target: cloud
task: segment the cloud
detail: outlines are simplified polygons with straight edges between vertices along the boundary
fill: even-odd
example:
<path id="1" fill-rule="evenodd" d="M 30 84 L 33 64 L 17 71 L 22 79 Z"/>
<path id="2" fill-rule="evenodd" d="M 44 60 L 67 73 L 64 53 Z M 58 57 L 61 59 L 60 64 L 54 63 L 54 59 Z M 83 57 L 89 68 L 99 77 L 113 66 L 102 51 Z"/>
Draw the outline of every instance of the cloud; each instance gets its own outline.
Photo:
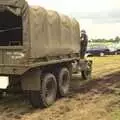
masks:
<path id="1" fill-rule="evenodd" d="M 116 9 L 108 11 L 94 12 L 74 12 L 70 14 L 72 16 L 79 20 L 84 19 L 91 19 L 93 23 L 98 24 L 96 23 L 100 24 L 113 23 L 120 23 L 120 9 Z"/>

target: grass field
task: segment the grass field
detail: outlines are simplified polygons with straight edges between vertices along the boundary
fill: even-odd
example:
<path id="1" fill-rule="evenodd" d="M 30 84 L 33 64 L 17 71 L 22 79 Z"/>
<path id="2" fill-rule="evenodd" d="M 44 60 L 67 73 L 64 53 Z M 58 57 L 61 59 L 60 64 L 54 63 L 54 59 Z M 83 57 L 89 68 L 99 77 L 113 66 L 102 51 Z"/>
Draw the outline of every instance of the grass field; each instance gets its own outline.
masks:
<path id="1" fill-rule="evenodd" d="M 72 80 L 71 85 L 71 91 L 68 97 L 59 100 L 52 106 L 46 109 L 33 109 L 26 99 L 24 101 L 24 97 L 18 96 L 8 96 L 4 98 L 4 99 L 0 101 L 0 120 L 120 120 L 120 56 L 118 55 L 116 56 L 95 57 L 88 58 L 93 60 L 93 70 L 92 74 L 93 76 L 93 80 L 91 81 L 87 81 L 85 82 L 80 80 L 80 78 L 74 79 Z"/>
<path id="2" fill-rule="evenodd" d="M 96 78 L 101 77 L 108 74 L 113 73 L 120 70 L 120 56 L 119 55 L 115 56 L 116 55 L 111 55 L 111 56 L 97 57 L 92 57 L 88 59 L 94 60 L 93 61 L 93 77 L 98 77 Z"/>
<path id="3" fill-rule="evenodd" d="M 104 82 L 104 79 L 108 79 L 106 83 L 105 82 L 105 87 L 107 87 L 106 84 L 108 84 L 109 87 L 108 88 L 113 91 L 108 95 L 105 95 L 105 97 L 104 102 L 106 99 L 113 99 L 108 108 L 106 109 L 108 109 L 108 113 L 106 115 L 105 119 L 108 120 L 120 120 L 120 81 L 119 83 L 120 77 L 120 57 L 118 54 L 117 56 L 113 56 L 99 57 L 93 57 L 92 59 L 94 63 L 93 66 L 93 78 L 98 79 L 96 78 L 101 78 L 101 84 L 103 80 Z M 102 119 L 101 117 L 101 120 L 104 120 L 104 118 Z M 110 98 L 108 96 L 110 95 Z M 110 102 L 106 103 L 109 104 L 109 103 Z M 110 83 L 109 81 L 110 79 Z"/>

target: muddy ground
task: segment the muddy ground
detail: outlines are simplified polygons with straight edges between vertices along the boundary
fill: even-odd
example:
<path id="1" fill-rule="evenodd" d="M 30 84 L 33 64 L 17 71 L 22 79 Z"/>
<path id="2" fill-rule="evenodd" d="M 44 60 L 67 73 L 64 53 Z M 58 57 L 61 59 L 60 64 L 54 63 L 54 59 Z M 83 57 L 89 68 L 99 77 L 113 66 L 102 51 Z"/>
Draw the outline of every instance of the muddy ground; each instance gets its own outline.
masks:
<path id="1" fill-rule="evenodd" d="M 94 60 L 93 71 L 93 80 L 91 81 L 83 81 L 81 80 L 79 75 L 75 75 L 73 76 L 73 80 L 71 82 L 71 90 L 69 96 L 65 98 L 57 100 L 55 104 L 50 107 L 46 109 L 33 109 L 28 100 L 22 95 L 12 95 L 6 96 L 1 100 L 0 101 L 0 120 L 118 120 L 113 117 L 113 111 L 120 107 L 120 69 L 119 71 L 120 67 L 119 65 L 120 61 L 120 56 L 116 57 L 110 56 L 111 57 L 107 57 L 108 60 L 105 58 L 91 58 Z M 104 65 L 105 66 L 100 67 L 103 63 Z"/>

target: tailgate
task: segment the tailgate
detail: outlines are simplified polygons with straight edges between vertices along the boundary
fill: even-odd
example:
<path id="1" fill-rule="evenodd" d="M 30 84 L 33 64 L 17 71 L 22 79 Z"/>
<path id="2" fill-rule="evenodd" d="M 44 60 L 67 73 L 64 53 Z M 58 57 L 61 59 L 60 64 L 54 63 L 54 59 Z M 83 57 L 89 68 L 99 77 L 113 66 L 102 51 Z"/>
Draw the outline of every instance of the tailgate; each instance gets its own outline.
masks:
<path id="1" fill-rule="evenodd" d="M 9 47 L 9 46 L 5 47 L 0 47 L 0 64 L 6 65 L 7 63 L 7 65 L 12 64 L 21 64 L 23 60 L 23 59 L 25 56 L 25 54 L 23 52 L 22 47 L 18 47 L 12 46 Z"/>
<path id="2" fill-rule="evenodd" d="M 19 74 L 20 71 L 16 72 L 16 70 L 21 70 L 21 68 L 23 69 L 23 68 L 25 64 L 26 59 L 25 54 L 23 51 L 23 47 L 17 46 L 18 47 L 12 46 L 8 46 L 6 47 L 0 47 L 0 74 Z M 19 66 L 23 66 L 21 67 Z"/>

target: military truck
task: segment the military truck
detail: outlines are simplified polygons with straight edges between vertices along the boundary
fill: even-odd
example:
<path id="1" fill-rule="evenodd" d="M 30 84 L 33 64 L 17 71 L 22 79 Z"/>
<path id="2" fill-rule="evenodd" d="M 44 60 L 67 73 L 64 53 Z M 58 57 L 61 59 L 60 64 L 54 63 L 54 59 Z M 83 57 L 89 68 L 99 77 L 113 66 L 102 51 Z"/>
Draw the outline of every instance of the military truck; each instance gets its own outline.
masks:
<path id="1" fill-rule="evenodd" d="M 72 66 L 76 61 L 81 71 L 83 77 L 86 79 L 90 76 L 90 70 L 87 68 L 91 68 L 88 60 L 80 59 L 80 32 L 79 23 L 74 19 L 69 17 L 50 10 L 46 10 L 39 6 L 33 6 L 29 5 L 29 3 L 24 0 L 0 0 L 0 77 L 0 81 L 6 82 L 5 88 L 1 88 L 0 95 L 2 96 L 3 90 L 9 91 L 16 92 L 17 90 L 21 90 L 28 94 L 31 104 L 35 107 L 47 107 L 54 103 L 57 96 L 63 97 L 67 95 L 69 91 L 70 82 L 72 75 Z"/>

